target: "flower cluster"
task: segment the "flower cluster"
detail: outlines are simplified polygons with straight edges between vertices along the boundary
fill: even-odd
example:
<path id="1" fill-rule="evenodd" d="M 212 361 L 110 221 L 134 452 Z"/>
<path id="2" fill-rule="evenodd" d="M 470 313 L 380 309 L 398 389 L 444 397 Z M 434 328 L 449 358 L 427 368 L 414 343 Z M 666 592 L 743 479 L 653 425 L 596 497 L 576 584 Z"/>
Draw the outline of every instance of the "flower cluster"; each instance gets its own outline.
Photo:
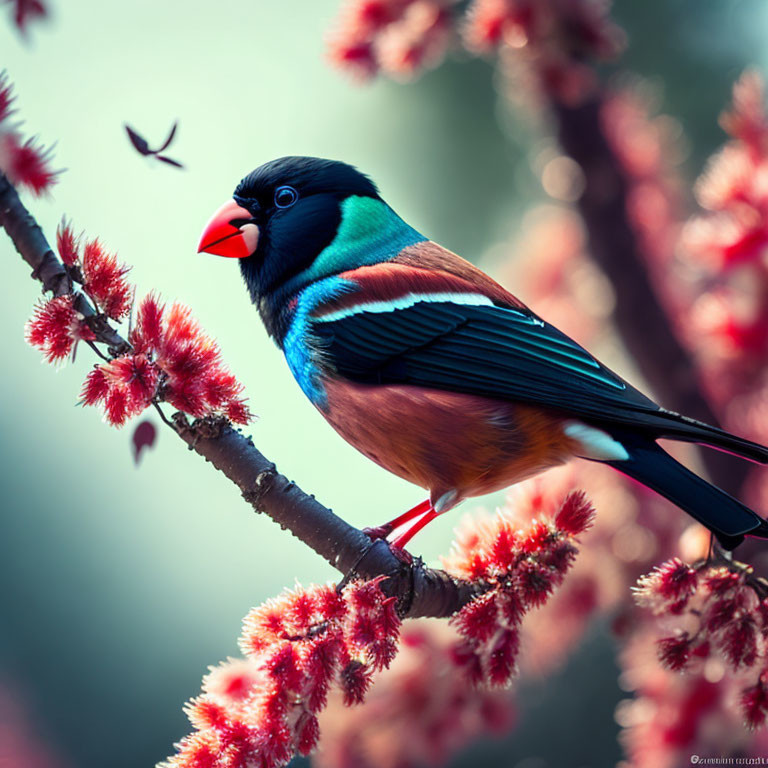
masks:
<path id="1" fill-rule="evenodd" d="M 246 660 L 231 660 L 214 669 L 203 681 L 204 694 L 189 702 L 186 712 L 196 732 L 183 740 L 165 766 L 169 768 L 243 768 L 254 766 L 273 768 L 284 765 L 296 754 L 306 755 L 315 748 L 319 737 L 318 714 L 325 706 L 331 686 L 339 688 L 346 706 L 362 702 L 374 673 L 389 666 L 396 654 L 400 625 L 393 598 L 387 598 L 381 589 L 382 577 L 366 582 L 352 582 L 341 593 L 331 586 L 317 586 L 286 593 L 247 614 L 239 644 Z"/>
<path id="2" fill-rule="evenodd" d="M 673 768 L 690 763 L 690 754 L 717 755 L 725 761 L 729 758 L 744 758 L 764 755 L 765 745 L 761 732 L 751 733 L 743 727 L 743 718 L 731 704 L 740 696 L 739 687 L 731 675 L 727 675 L 722 659 L 712 657 L 701 664 L 700 673 L 683 675 L 663 668 L 654 652 L 653 627 L 644 625 L 629 639 L 620 656 L 622 670 L 620 684 L 635 695 L 619 703 L 616 712 L 616 720 L 622 727 L 620 738 L 627 757 L 627 763 L 634 768 Z"/>
<path id="3" fill-rule="evenodd" d="M 705 212 L 692 218 L 685 227 L 681 244 L 690 264 L 698 270 L 704 288 L 690 312 L 695 332 L 707 342 L 699 345 L 701 362 L 709 389 L 718 402 L 729 403 L 735 395 L 751 395 L 755 389 L 763 390 L 764 365 L 768 349 L 768 269 L 763 255 L 768 241 L 768 119 L 765 108 L 762 77 L 750 70 L 734 86 L 732 107 L 721 116 L 721 124 L 732 138 L 711 161 L 696 186 L 696 196 Z M 741 413 L 743 423 L 762 423 L 755 413 Z M 743 408 L 750 409 L 755 401 L 750 396 L 750 404 L 744 403 Z"/>
<path id="4" fill-rule="evenodd" d="M 129 334 L 128 350 L 111 350 L 111 357 L 88 374 L 82 390 L 82 402 L 86 405 L 101 405 L 109 424 L 120 426 L 156 402 L 164 401 L 194 417 L 222 415 L 236 423 L 247 424 L 251 416 L 242 396 L 242 386 L 223 363 L 218 345 L 202 329 L 185 306 L 175 303 L 168 309 L 151 293 L 139 305 L 134 326 Z M 27 325 L 26 341 L 42 351 L 47 362 L 60 362 L 72 354 L 78 341 L 98 341 L 95 329 L 107 318 L 120 322 L 131 313 L 134 290 L 125 277 L 128 269 L 96 239 L 81 243 L 83 237 L 76 237 L 70 225 L 62 223 L 57 232 L 57 247 L 71 284 L 79 283 L 100 313 L 86 320 L 77 308 L 77 295 L 73 292 L 42 301 Z"/>
<path id="5" fill-rule="evenodd" d="M 455 0 L 347 0 L 330 41 L 330 57 L 335 64 L 362 77 L 371 77 L 380 71 L 395 78 L 408 78 L 441 62 L 457 29 L 466 49 L 474 53 L 488 53 L 502 46 L 522 53 L 535 72 L 539 87 L 565 101 L 574 101 L 593 80 L 591 72 L 582 60 L 589 57 L 605 58 L 614 55 L 622 43 L 622 34 L 607 17 L 607 4 L 591 0 L 473 0 L 464 16 Z"/>
<path id="6" fill-rule="evenodd" d="M 82 236 L 76 237 L 70 224 L 62 221 L 57 231 L 57 248 L 63 263 L 69 268 L 70 274 L 76 281 L 81 283 L 84 291 L 104 314 L 111 319 L 118 321 L 123 320 L 131 310 L 133 291 L 125 277 L 130 268 L 119 263 L 115 254 L 108 251 L 98 239 L 87 240 L 81 248 Z"/>
<path id="7" fill-rule="evenodd" d="M 335 64 L 363 78 L 371 77 L 379 71 L 396 78 L 406 79 L 423 69 L 437 66 L 442 60 L 450 43 L 454 0 L 347 0 L 329 44 L 330 57 Z"/>
<path id="8" fill-rule="evenodd" d="M 673 558 L 639 580 L 634 596 L 638 604 L 651 609 L 658 616 L 673 617 L 681 626 L 672 634 L 657 640 L 657 650 L 660 661 L 668 670 L 679 671 L 700 667 L 716 654 L 732 672 L 760 669 L 757 682 L 744 692 L 742 699 L 743 712 L 748 725 L 753 728 L 763 724 L 768 716 L 768 698 L 765 694 L 764 679 L 768 666 L 768 585 L 755 577 L 751 568 L 731 561 L 718 565 L 703 561 L 690 565 Z"/>
<path id="9" fill-rule="evenodd" d="M 75 236 L 70 225 L 62 222 L 57 231 L 57 248 L 71 280 L 82 284 L 83 290 L 107 317 L 120 321 L 130 312 L 133 290 L 125 278 L 128 268 L 118 263 L 115 255 L 107 252 L 97 239 L 86 242 L 81 250 L 80 239 Z M 71 354 L 80 340 L 94 341 L 97 337 L 77 308 L 74 294 L 70 293 L 40 302 L 26 327 L 28 343 L 44 352 L 47 362 L 60 362 Z"/>
<path id="10" fill-rule="evenodd" d="M 51 150 L 41 147 L 35 138 L 24 139 L 17 122 L 12 122 L 11 118 L 15 111 L 13 107 L 14 98 L 11 85 L 5 73 L 0 71 L 0 172 L 4 173 L 12 184 L 25 187 L 37 195 L 44 193 L 55 183 L 58 173 L 50 168 Z M 20 8 L 27 3 L 19 2 Z"/>
<path id="11" fill-rule="evenodd" d="M 85 405 L 102 404 L 109 424 L 118 426 L 150 406 L 155 398 L 167 402 L 177 409 L 195 417 L 221 413 L 234 422 L 244 424 L 251 418 L 248 409 L 241 397 L 242 386 L 223 364 L 219 347 L 201 328 L 184 305 L 175 303 L 167 310 L 151 293 L 139 305 L 135 327 L 128 336 L 133 350 L 97 366 L 90 372 L 83 387 L 82 398 Z"/>
<path id="12" fill-rule="evenodd" d="M 445 569 L 455 576 L 486 585 L 486 591 L 461 609 L 451 620 L 462 640 L 456 647 L 456 662 L 473 683 L 494 686 L 507 686 L 515 674 L 519 646 L 521 621 L 529 610 L 543 605 L 557 586 L 561 584 L 577 553 L 573 538 L 585 531 L 593 522 L 593 509 L 582 492 L 573 492 L 567 495 L 552 519 L 535 519 L 525 528 L 518 530 L 509 515 L 500 514 L 492 520 L 476 521 L 460 532 L 453 550 L 444 561 Z"/>
<path id="13" fill-rule="evenodd" d="M 590 0 L 476 0 L 470 7 L 464 31 L 465 46 L 471 51 L 482 53 L 500 49 L 502 70 L 512 79 L 516 87 L 511 90 L 513 100 L 542 98 L 568 105 L 578 104 L 594 91 L 597 82 L 590 60 L 612 58 L 622 49 L 624 42 L 623 31 L 613 23 L 608 14 L 610 3 Z"/>
<path id="14" fill-rule="evenodd" d="M 26 339 L 28 343 L 43 352 L 45 360 L 49 363 L 58 363 L 70 356 L 79 340 L 94 340 L 96 336 L 74 305 L 74 297 L 69 294 L 47 300 L 38 301 L 33 315 L 26 325 Z"/>
<path id="15" fill-rule="evenodd" d="M 510 692 L 467 685 L 464 675 L 458 674 L 454 653 L 458 638 L 456 632 L 442 620 L 414 620 L 403 623 L 398 655 L 389 669 L 381 673 L 362 705 L 351 710 L 345 708 L 341 693 L 332 694 L 327 709 L 320 715 L 321 739 L 312 763 L 319 768 L 419 768 L 430 765 L 444 765 L 468 743 L 487 734 L 504 734 L 512 728 L 515 717 L 515 701 Z"/>

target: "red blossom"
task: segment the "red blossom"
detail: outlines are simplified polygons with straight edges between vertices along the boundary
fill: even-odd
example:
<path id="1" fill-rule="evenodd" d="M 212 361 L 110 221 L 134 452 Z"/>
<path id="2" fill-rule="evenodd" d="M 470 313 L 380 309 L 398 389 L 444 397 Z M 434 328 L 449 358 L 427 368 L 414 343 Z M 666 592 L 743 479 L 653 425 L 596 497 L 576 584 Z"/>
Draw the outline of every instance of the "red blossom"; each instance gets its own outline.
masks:
<path id="1" fill-rule="evenodd" d="M 57 249 L 62 262 L 69 267 L 75 266 L 80 260 L 80 238 L 74 234 L 71 224 L 62 219 L 57 229 L 56 235 L 57 241 Z"/>
<path id="2" fill-rule="evenodd" d="M 542 12 L 545 6 L 544 2 L 537 5 L 534 0 L 474 0 L 468 11 L 464 31 L 464 39 L 467 49 L 479 52 L 487 52 L 505 43 L 515 47 L 522 47 L 535 36 L 543 21 Z"/>
<path id="3" fill-rule="evenodd" d="M 84 405 L 95 405 L 103 402 L 107 421 L 114 426 L 121 426 L 130 418 L 140 413 L 150 406 L 156 394 L 160 375 L 158 367 L 144 355 L 125 354 L 109 362 L 99 365 L 89 373 L 82 390 L 82 400 Z"/>
<path id="4" fill-rule="evenodd" d="M 6 175 L 12 184 L 29 188 L 37 196 L 47 191 L 55 183 L 58 172 L 50 169 L 51 150 L 41 147 L 35 138 L 25 140 L 19 131 L 17 124 L 11 124 L 8 119 L 15 112 L 12 108 L 14 97 L 9 79 L 4 72 L 0 72 L 0 171 Z M 28 3 L 19 2 L 19 8 Z"/>
<path id="5" fill-rule="evenodd" d="M 585 532 L 592 522 L 594 517 L 594 509 L 583 492 L 575 492 L 568 495 L 554 518 L 554 525 L 556 529 L 572 536 L 576 536 Z"/>
<path id="6" fill-rule="evenodd" d="M 346 708 L 342 692 L 332 693 L 326 710 L 319 715 L 322 737 L 312 763 L 320 768 L 370 768 L 388 766 L 403 768 L 421 768 L 426 765 L 443 765 L 471 741 L 489 734 L 506 732 L 512 725 L 514 717 L 514 701 L 510 692 L 467 686 L 464 670 L 455 662 L 457 636 L 445 622 L 437 620 L 407 621 L 403 626 L 400 651 L 392 666 L 378 675 L 364 702 L 352 709 Z"/>
<path id="7" fill-rule="evenodd" d="M 575 531 L 582 532 L 591 525 L 594 513 L 582 492 L 567 494 L 548 520 L 533 518 L 523 530 L 512 532 L 510 517 L 501 514 L 494 520 L 479 525 L 472 520 L 473 532 L 467 536 L 459 536 L 451 556 L 443 559 L 446 569 L 457 576 L 474 580 L 481 579 L 488 588 L 483 595 L 466 605 L 450 620 L 463 640 L 456 648 L 456 661 L 471 682 L 499 686 L 508 685 L 516 670 L 520 622 L 529 610 L 543 605 L 569 569 L 576 551 L 572 542 Z M 534 494 L 530 499 L 537 506 L 542 500 Z M 558 521 L 566 527 L 560 529 Z"/>
<path id="8" fill-rule="evenodd" d="M 332 62 L 356 75 L 367 79 L 380 70 L 397 78 L 408 79 L 424 68 L 434 66 L 441 61 L 448 47 L 452 18 L 450 8 L 451 0 L 351 0 L 342 10 L 336 28 L 329 41 L 329 56 Z"/>
<path id="9" fill-rule="evenodd" d="M 685 604 L 690 596 L 694 594 L 698 585 L 698 575 L 696 571 L 678 558 L 674 558 L 657 567 L 648 575 L 641 577 L 635 590 L 635 598 L 638 604 L 649 607 L 656 613 L 662 613 Z"/>
<path id="10" fill-rule="evenodd" d="M 689 220 L 682 232 L 681 250 L 696 280 L 697 296 L 691 300 L 686 318 L 692 346 L 696 349 L 705 384 L 711 397 L 737 429 L 752 428 L 751 438 L 761 442 L 766 440 L 765 420 L 756 416 L 764 401 L 765 383 L 765 359 L 768 352 L 768 273 L 764 256 L 768 241 L 768 113 L 765 106 L 763 79 L 756 71 L 746 71 L 733 88 L 732 106 L 721 115 L 721 124 L 732 138 L 708 163 L 695 188 L 696 196 L 704 211 Z M 738 421 L 732 416 L 734 403 L 738 403 Z"/>
<path id="11" fill-rule="evenodd" d="M 26 339 L 28 343 L 42 351 L 47 362 L 52 363 L 61 361 L 68 357 L 79 340 L 95 340 L 94 333 L 74 307 L 74 300 L 70 294 L 59 297 L 39 302 L 36 306 L 33 316 L 26 325 Z"/>
<path id="12" fill-rule="evenodd" d="M 88 375 L 83 385 L 81 394 L 82 402 L 86 405 L 94 405 L 104 400 L 109 390 L 109 382 L 101 366 L 97 365 Z"/>
<path id="13" fill-rule="evenodd" d="M 692 676 L 720 667 L 716 679 L 723 679 L 723 688 L 744 684 L 744 678 L 756 667 L 762 670 L 755 684 L 743 691 L 741 698 L 742 709 L 748 725 L 754 729 L 765 721 L 766 704 L 763 676 L 768 660 L 766 652 L 766 613 L 762 596 L 763 584 L 754 578 L 751 570 L 736 562 L 715 566 L 702 559 L 692 567 L 675 559 L 640 580 L 641 587 L 636 594 L 639 603 L 652 608 L 658 614 L 666 614 L 667 621 L 684 622 L 688 628 L 657 641 L 658 655 L 664 667 L 674 671 L 686 669 Z M 702 726 L 699 722 L 704 713 L 697 710 L 689 713 L 688 728 L 694 731 Z M 722 676 L 727 667 L 731 677 Z"/>
<path id="14" fill-rule="evenodd" d="M 332 63 L 367 79 L 379 71 L 399 79 L 410 78 L 441 62 L 457 29 L 462 30 L 465 47 L 474 53 L 485 53 L 504 45 L 512 49 L 525 49 L 527 57 L 523 63 L 529 67 L 539 87 L 564 100 L 578 100 L 592 83 L 588 68 L 579 62 L 585 55 L 601 58 L 614 55 L 623 43 L 622 33 L 609 21 L 606 3 L 597 3 L 592 0 L 474 0 L 461 18 L 461 6 L 453 0 L 349 0 L 342 8 L 329 45 Z"/>
<path id="15" fill-rule="evenodd" d="M 84 289 L 106 315 L 115 320 L 121 320 L 128 314 L 131 308 L 133 291 L 125 276 L 130 268 L 118 262 L 115 254 L 108 252 L 97 238 L 84 243 L 82 259 L 82 269 L 84 280 Z"/>
<path id="16" fill-rule="evenodd" d="M 751 729 L 755 729 L 764 725 L 768 714 L 768 691 L 763 679 L 767 671 L 764 670 L 756 684 L 745 689 L 742 693 L 740 704 L 747 726 Z"/>
<path id="17" fill-rule="evenodd" d="M 720 118 L 722 128 L 735 139 L 762 153 L 765 149 L 765 142 L 768 137 L 768 118 L 765 113 L 764 90 L 764 82 L 760 74 L 754 70 L 746 70 L 734 85 L 731 109 L 723 113 Z"/>
<path id="18" fill-rule="evenodd" d="M 141 353 L 149 353 L 159 348 L 164 334 L 163 325 L 163 317 L 164 307 L 155 295 L 150 293 L 139 305 L 136 317 L 136 322 L 129 339 L 135 350 Z"/>
<path id="19" fill-rule="evenodd" d="M 378 66 L 372 42 L 348 37 L 339 36 L 333 38 L 329 41 L 328 52 L 329 59 L 333 64 L 342 68 L 359 78 L 366 79 L 373 77 L 378 72 Z"/>
<path id="20" fill-rule="evenodd" d="M 723 629 L 718 639 L 720 648 L 726 661 L 734 668 L 742 666 L 748 667 L 753 665 L 758 657 L 757 635 L 755 618 L 749 613 L 742 613 L 727 624 Z"/>
<path id="21" fill-rule="evenodd" d="M 353 582 L 341 593 L 329 586 L 317 586 L 288 592 L 256 609 L 245 618 L 240 644 L 246 660 L 230 660 L 214 669 L 203 679 L 203 694 L 187 704 L 186 713 L 198 732 L 180 742 L 177 753 L 164 765 L 188 768 L 211 766 L 276 768 L 286 764 L 295 754 L 308 755 L 316 746 L 320 732 L 316 714 L 325 707 L 329 690 L 334 684 L 341 690 L 348 705 L 361 702 L 375 670 L 387 667 L 394 652 L 383 657 L 381 648 L 396 645 L 400 630 L 392 599 L 380 592 L 381 578 L 366 582 Z"/>
<path id="22" fill-rule="evenodd" d="M 24 141 L 16 131 L 2 131 L 4 126 L 0 125 L 0 170 L 5 173 L 13 185 L 26 186 L 37 196 L 49 190 L 55 182 L 59 172 L 51 169 L 50 165 L 52 150 L 41 147 L 33 137 Z"/>
<path id="23" fill-rule="evenodd" d="M 687 633 L 681 633 L 678 635 L 662 638 L 657 641 L 657 646 L 659 658 L 662 664 L 667 668 L 673 671 L 678 671 L 683 669 L 690 659 L 691 653 L 691 642 Z"/>
<path id="24" fill-rule="evenodd" d="M 195 417 L 222 415 L 235 423 L 246 424 L 253 418 L 242 396 L 243 387 L 224 365 L 218 345 L 202 329 L 185 306 L 175 302 L 168 311 L 154 294 L 149 294 L 139 305 L 134 326 L 129 335 L 130 349 L 95 367 L 87 376 L 81 393 L 83 405 L 102 405 L 108 423 L 118 427 L 156 402 L 165 400 L 175 407 Z M 128 269 L 96 239 L 89 240 L 82 247 L 70 224 L 62 220 L 57 232 L 57 247 L 73 281 L 82 281 L 84 290 L 108 317 L 120 320 L 131 310 L 133 290 L 124 277 Z M 74 295 L 68 295 L 40 304 L 27 327 L 27 341 L 44 352 L 49 363 L 68 357 L 78 339 L 96 340 L 96 336 L 74 308 Z"/>

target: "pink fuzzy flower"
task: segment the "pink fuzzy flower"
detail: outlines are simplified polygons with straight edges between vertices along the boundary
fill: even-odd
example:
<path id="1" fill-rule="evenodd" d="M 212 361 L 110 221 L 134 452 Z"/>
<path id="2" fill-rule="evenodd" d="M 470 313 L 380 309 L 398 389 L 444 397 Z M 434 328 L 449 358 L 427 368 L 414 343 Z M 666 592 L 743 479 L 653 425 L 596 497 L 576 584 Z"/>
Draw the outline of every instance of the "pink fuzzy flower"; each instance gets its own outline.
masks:
<path id="1" fill-rule="evenodd" d="M 395 656 L 400 626 L 392 598 L 387 598 L 380 588 L 381 579 L 351 583 L 340 593 L 330 586 L 317 586 L 288 592 L 254 610 L 245 617 L 240 646 L 247 659 L 229 661 L 212 670 L 203 680 L 203 694 L 188 703 L 186 712 L 197 732 L 179 742 L 178 751 L 165 765 L 181 768 L 245 768 L 256 765 L 262 768 L 277 768 L 288 763 L 295 754 L 306 755 L 314 749 L 320 736 L 317 714 L 325 707 L 330 689 L 337 687 L 348 705 L 362 701 L 374 671 L 386 668 Z"/>
<path id="2" fill-rule="evenodd" d="M 501 514 L 484 524 L 474 520 L 466 533 L 461 532 L 450 556 L 442 561 L 447 570 L 456 576 L 484 583 L 488 589 L 451 618 L 451 622 L 463 640 L 456 648 L 457 663 L 473 683 L 500 686 L 508 685 L 515 673 L 521 620 L 528 611 L 545 603 L 554 589 L 561 584 L 576 554 L 573 537 L 584 532 L 592 523 L 594 511 L 582 492 L 575 492 L 566 496 L 549 520 L 535 518 L 522 530 L 515 529 L 509 516 Z"/>
<path id="3" fill-rule="evenodd" d="M 82 256 L 82 271 L 84 279 L 84 290 L 107 316 L 115 320 L 121 320 L 128 314 L 131 308 L 133 291 L 125 276 L 130 268 L 118 262 L 115 254 L 108 252 L 97 238 L 85 243 Z"/>
<path id="4" fill-rule="evenodd" d="M 243 387 L 224 366 L 218 345 L 204 333 L 187 308 L 175 303 L 167 313 L 156 297 L 150 293 L 139 305 L 135 326 L 129 337 L 134 350 L 95 367 L 87 377 L 82 390 L 82 401 L 86 406 L 103 404 L 107 421 L 114 426 L 120 426 L 149 407 L 156 400 L 165 400 L 178 409 L 195 417 L 222 414 L 236 423 L 248 423 L 252 417 L 241 395 Z"/>
<path id="5" fill-rule="evenodd" d="M 329 57 L 334 64 L 366 80 L 381 70 L 398 79 L 409 79 L 424 69 L 437 65 L 442 59 L 449 45 L 452 23 L 451 0 L 352 0 L 342 10 L 334 31 L 329 40 Z"/>
<path id="6" fill-rule="evenodd" d="M 51 169 L 50 164 L 52 150 L 41 147 L 35 137 L 25 140 L 19 132 L 17 124 L 11 124 L 8 119 L 15 112 L 12 108 L 14 98 L 11 85 L 6 74 L 0 71 L 0 172 L 4 173 L 13 185 L 27 187 L 36 195 L 40 195 L 49 190 L 56 180 L 58 172 Z"/>
<path id="7" fill-rule="evenodd" d="M 763 670 L 756 684 L 745 689 L 742 693 L 740 704 L 745 718 L 746 724 L 750 729 L 756 729 L 764 724 L 768 715 L 768 692 L 764 680 L 766 670 Z"/>
<path id="8" fill-rule="evenodd" d="M 689 597 L 695 593 L 698 583 L 698 575 L 696 571 L 677 557 L 657 567 L 648 575 L 641 577 L 635 590 L 635 598 L 638 604 L 649 607 L 656 613 L 663 613 L 668 611 L 677 612 L 685 605 Z"/>
<path id="9" fill-rule="evenodd" d="M 50 163 L 52 150 L 41 147 L 34 138 L 24 141 L 16 131 L 2 131 L 4 126 L 0 125 L 0 168 L 14 185 L 25 186 L 31 190 L 35 195 L 39 195 L 48 190 L 55 182 L 59 172 L 51 170 Z"/>
<path id="10" fill-rule="evenodd" d="M 104 404 L 105 415 L 109 424 L 122 427 L 126 420 L 140 413 L 150 406 L 157 390 L 160 372 L 156 365 L 143 355 L 126 354 L 94 368 L 87 377 L 81 393 L 83 404 L 88 405 Z"/>
<path id="11" fill-rule="evenodd" d="M 51 363 L 60 362 L 69 356 L 78 341 L 95 339 L 94 333 L 74 307 L 74 301 L 71 294 L 39 302 L 32 317 L 26 325 L 26 339 L 28 343 L 43 352 L 47 362 Z"/>
<path id="12" fill-rule="evenodd" d="M 546 14 L 546 3 L 537 3 L 533 0 L 474 0 L 468 11 L 464 31 L 464 43 L 469 50 L 484 53 L 492 50 L 504 43 L 520 48 L 536 37 L 543 20 L 542 13 Z"/>
<path id="13" fill-rule="evenodd" d="M 690 659 L 691 653 L 691 641 L 687 633 L 683 632 L 674 636 L 666 637 L 657 641 L 657 646 L 659 658 L 662 664 L 667 668 L 673 671 L 678 671 L 683 669 Z"/>
<path id="14" fill-rule="evenodd" d="M 765 99 L 763 78 L 756 70 L 746 70 L 734 86 L 731 109 L 722 114 L 720 120 L 721 126 L 733 138 L 760 153 L 765 152 L 768 135 L 768 118 L 765 112 Z"/>
<path id="15" fill-rule="evenodd" d="M 764 724 L 767 709 L 763 679 L 768 659 L 768 613 L 763 593 L 763 583 L 754 577 L 752 570 L 734 562 L 715 567 L 703 559 L 691 567 L 679 560 L 672 560 L 640 579 L 636 597 L 639 604 L 650 608 L 669 622 L 685 623 L 686 629 L 657 641 L 658 656 L 664 666 L 673 671 L 686 670 L 692 675 L 701 674 L 701 670 L 721 669 L 717 679 L 723 678 L 730 686 L 743 684 L 745 677 L 756 668 L 761 670 L 754 684 L 745 689 L 741 697 L 741 705 L 750 728 Z M 730 680 L 723 677 L 726 669 L 730 670 Z"/>
<path id="16" fill-rule="evenodd" d="M 75 236 L 71 224 L 62 219 L 56 232 L 57 248 L 60 258 L 65 265 L 71 267 L 79 264 L 80 260 L 80 237 Z"/>
<path id="17" fill-rule="evenodd" d="M 399 653 L 390 668 L 380 674 L 362 704 L 349 710 L 339 692 L 331 693 L 327 709 L 320 714 L 321 740 L 311 762 L 319 768 L 418 768 L 449 764 L 452 757 L 473 740 L 506 732 L 512 727 L 515 716 L 515 702 L 510 692 L 470 686 L 456 664 L 455 647 L 458 640 L 455 631 L 439 620 L 407 621 L 403 626 Z"/>

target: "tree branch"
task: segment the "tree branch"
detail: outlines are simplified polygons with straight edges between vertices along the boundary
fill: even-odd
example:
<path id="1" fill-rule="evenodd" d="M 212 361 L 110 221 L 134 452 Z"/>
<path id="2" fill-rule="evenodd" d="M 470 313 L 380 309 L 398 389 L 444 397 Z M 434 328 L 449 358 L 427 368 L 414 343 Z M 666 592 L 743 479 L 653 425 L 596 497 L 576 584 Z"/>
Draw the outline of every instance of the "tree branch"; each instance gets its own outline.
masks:
<path id="1" fill-rule="evenodd" d="M 385 574 L 389 580 L 381 586 L 389 595 L 397 596 L 401 615 L 412 617 L 444 617 L 452 615 L 484 588 L 455 578 L 441 570 L 426 568 L 419 559 L 407 562 L 394 554 L 385 541 L 373 541 L 360 530 L 350 525 L 278 472 L 275 467 L 254 445 L 251 439 L 236 431 L 225 418 L 205 418 L 189 423 L 184 413 L 176 413 L 173 418 L 173 428 L 189 447 L 213 465 L 238 487 L 246 501 L 258 512 L 263 512 L 314 550 L 345 576 L 351 572 L 367 579 Z M 59 296 L 72 292 L 73 287 L 66 270 L 49 245 L 40 227 L 21 202 L 15 189 L 4 174 L 0 173 L 0 222 L 21 256 L 32 268 L 32 276 L 41 282 L 44 290 Z M 78 293 L 75 306 L 88 321 L 95 333 L 97 342 L 105 344 L 114 355 L 129 351 L 131 347 L 90 303 L 82 293 Z"/>
<path id="2" fill-rule="evenodd" d="M 712 425 L 718 425 L 718 419 L 702 393 L 694 361 L 675 335 L 672 326 L 651 282 L 647 265 L 637 245 L 637 238 L 627 215 L 627 184 L 616 158 L 606 139 L 601 122 L 602 101 L 600 94 L 575 107 L 553 102 L 559 141 L 563 149 L 582 169 L 586 184 L 578 205 L 587 229 L 590 253 L 613 286 L 617 299 L 613 319 L 624 344 L 664 406 Z M 703 451 L 702 458 L 713 481 L 725 490 L 735 493 L 739 490 L 749 470 L 748 463 L 718 451 Z"/>

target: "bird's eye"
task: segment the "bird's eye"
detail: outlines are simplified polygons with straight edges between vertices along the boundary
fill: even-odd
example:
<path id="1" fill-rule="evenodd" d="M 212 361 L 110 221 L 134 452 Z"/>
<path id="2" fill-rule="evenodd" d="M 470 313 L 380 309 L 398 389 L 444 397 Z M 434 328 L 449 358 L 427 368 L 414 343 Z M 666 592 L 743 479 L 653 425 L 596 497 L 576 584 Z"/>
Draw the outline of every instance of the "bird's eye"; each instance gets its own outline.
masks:
<path id="1" fill-rule="evenodd" d="M 277 208 L 286 208 L 292 206 L 298 199 L 298 193 L 292 186 L 282 186 L 277 188 L 274 195 L 274 202 Z"/>

